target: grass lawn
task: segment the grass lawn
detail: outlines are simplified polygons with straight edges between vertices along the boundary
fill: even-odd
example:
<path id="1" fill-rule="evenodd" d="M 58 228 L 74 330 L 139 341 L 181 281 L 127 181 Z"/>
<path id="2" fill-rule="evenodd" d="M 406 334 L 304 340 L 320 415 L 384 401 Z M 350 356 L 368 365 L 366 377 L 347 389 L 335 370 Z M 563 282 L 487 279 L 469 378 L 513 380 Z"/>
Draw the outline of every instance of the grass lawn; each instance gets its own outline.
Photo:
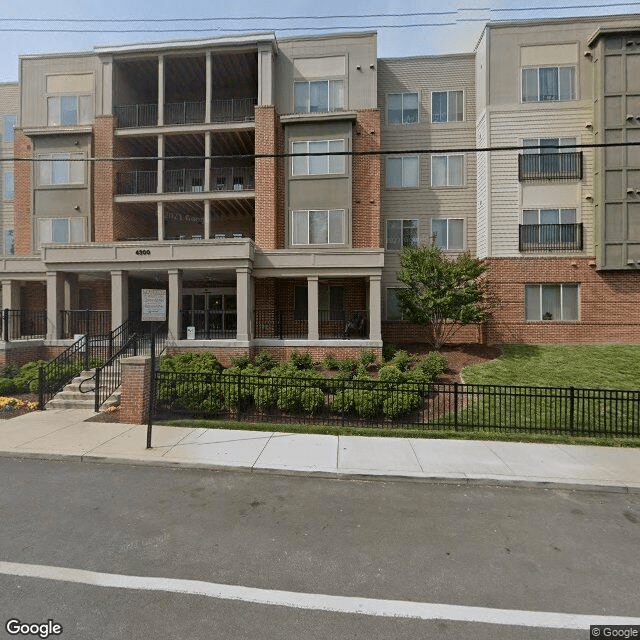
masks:
<path id="1" fill-rule="evenodd" d="M 465 383 L 486 384 L 538 386 L 614 389 L 640 389 L 640 345 L 608 345 L 600 344 L 571 346 L 559 345 L 503 345 L 504 356 L 490 362 L 465 368 L 461 373 Z"/>

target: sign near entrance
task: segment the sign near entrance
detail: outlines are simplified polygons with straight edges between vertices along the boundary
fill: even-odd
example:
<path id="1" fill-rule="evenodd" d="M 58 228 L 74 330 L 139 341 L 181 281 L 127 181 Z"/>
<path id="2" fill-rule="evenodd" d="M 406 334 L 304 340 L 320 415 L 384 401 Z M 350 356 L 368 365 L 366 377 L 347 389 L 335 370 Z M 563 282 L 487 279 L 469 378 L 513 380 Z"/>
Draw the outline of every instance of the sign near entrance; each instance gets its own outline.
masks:
<path id="1" fill-rule="evenodd" d="M 141 321 L 166 321 L 167 311 L 167 292 L 163 289 L 141 289 Z"/>

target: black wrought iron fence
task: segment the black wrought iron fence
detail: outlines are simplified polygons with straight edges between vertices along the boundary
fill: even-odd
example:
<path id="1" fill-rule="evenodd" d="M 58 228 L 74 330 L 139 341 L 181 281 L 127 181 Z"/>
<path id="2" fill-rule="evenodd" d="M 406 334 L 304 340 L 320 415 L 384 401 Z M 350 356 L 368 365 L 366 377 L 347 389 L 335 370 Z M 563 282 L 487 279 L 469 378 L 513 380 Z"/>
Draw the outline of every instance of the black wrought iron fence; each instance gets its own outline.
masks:
<path id="1" fill-rule="evenodd" d="M 151 104 L 137 104 L 116 106 L 114 110 L 118 128 L 129 128 L 153 126 L 158 126 L 158 106 L 156 102 Z"/>
<path id="2" fill-rule="evenodd" d="M 561 153 L 526 153 L 519 156 L 519 181 L 540 180 L 578 180 L 582 179 L 582 169 L 583 165 L 582 158 L 582 152 L 565 152 Z"/>
<path id="3" fill-rule="evenodd" d="M 121 172 L 117 174 L 117 193 L 123 195 L 128 195 L 149 194 L 157 192 L 157 184 L 158 176 L 157 171 L 128 171 L 126 172 Z"/>
<path id="4" fill-rule="evenodd" d="M 568 223 L 566 224 L 535 224 L 519 226 L 519 251 L 524 252 L 555 251 L 573 251 L 582 250 L 583 244 L 583 223 Z"/>
<path id="5" fill-rule="evenodd" d="M 46 337 L 47 331 L 47 314 L 46 310 L 16 310 L 4 309 L 2 312 L 2 339 L 6 342 L 15 340 L 36 339 L 41 339 Z"/>
<path id="6" fill-rule="evenodd" d="M 255 309 L 255 332 L 256 338 L 296 339 L 301 338 L 307 338 L 308 334 L 308 324 L 306 311 L 301 311 L 290 309 Z"/>
<path id="7" fill-rule="evenodd" d="M 98 335 L 108 335 L 111 331 L 111 310 L 60 310 L 62 333 L 62 338 L 71 338 L 79 334 L 89 335 L 93 336 Z"/>
<path id="8" fill-rule="evenodd" d="M 224 372 L 217 374 L 197 374 L 160 371 L 155 374 L 155 397 L 152 408 L 154 418 L 196 417 L 253 422 L 288 423 L 306 423 L 379 428 L 409 427 L 433 430 L 496 431 L 507 433 L 539 433 L 583 436 L 640 437 L 640 391 L 485 385 L 467 385 L 456 383 L 392 382 L 369 379 L 328 378 L 300 373 L 300 377 L 258 376 Z"/>
<path id="9" fill-rule="evenodd" d="M 168 103 L 164 105 L 164 125 L 204 123 L 205 119 L 205 111 L 206 101 L 198 102 L 184 102 Z"/>

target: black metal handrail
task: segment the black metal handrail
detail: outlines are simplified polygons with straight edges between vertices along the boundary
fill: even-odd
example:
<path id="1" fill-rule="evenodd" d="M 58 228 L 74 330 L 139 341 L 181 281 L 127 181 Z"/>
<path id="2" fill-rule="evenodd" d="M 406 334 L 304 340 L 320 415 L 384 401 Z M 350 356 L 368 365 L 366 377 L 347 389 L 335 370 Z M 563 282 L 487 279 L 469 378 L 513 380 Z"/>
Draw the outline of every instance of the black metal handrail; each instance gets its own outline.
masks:
<path id="1" fill-rule="evenodd" d="M 532 153 L 519 155 L 519 181 L 552 180 L 581 180 L 583 176 L 583 152 L 564 152 L 562 153 Z"/>
<path id="2" fill-rule="evenodd" d="M 582 223 L 571 223 L 567 224 L 551 224 L 519 225 L 519 251 L 524 252 L 553 251 L 578 251 L 583 249 L 583 227 Z"/>
<path id="3" fill-rule="evenodd" d="M 187 101 L 183 102 L 166 103 L 164 106 L 164 125 L 196 124 L 204 123 L 205 119 L 205 109 L 206 101 L 192 102 Z"/>
<path id="4" fill-rule="evenodd" d="M 114 107 L 114 112 L 117 122 L 118 128 L 130 128 L 154 126 L 158 126 L 158 107 L 157 103 L 145 104 L 122 105 Z"/>

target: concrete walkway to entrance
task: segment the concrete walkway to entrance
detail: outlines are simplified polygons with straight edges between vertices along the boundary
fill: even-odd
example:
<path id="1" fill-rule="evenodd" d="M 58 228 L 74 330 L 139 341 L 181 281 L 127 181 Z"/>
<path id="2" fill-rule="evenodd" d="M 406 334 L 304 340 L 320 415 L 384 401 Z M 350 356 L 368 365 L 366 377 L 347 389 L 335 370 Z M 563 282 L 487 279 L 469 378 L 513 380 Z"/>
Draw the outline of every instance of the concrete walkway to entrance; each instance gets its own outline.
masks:
<path id="1" fill-rule="evenodd" d="M 484 441 L 293 434 L 270 432 L 153 426 L 153 449 L 146 450 L 146 426 L 115 423 L 84 422 L 94 413 L 86 409 L 34 412 L 0 422 L 0 456 L 49 459 L 73 459 L 85 462 L 106 462 L 127 464 L 238 470 L 335 477 L 394 479 L 486 485 L 512 485 L 640 492 L 640 448 L 628 448 Z"/>

